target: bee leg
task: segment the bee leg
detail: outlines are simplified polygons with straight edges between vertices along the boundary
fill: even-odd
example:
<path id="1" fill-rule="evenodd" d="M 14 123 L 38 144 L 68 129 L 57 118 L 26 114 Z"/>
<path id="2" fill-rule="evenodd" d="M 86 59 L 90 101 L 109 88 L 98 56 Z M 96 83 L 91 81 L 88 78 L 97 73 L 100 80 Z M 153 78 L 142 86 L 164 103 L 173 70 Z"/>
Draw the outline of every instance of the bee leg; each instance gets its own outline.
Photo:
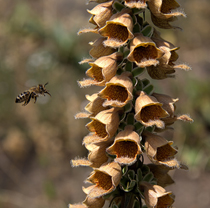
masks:
<path id="1" fill-rule="evenodd" d="M 24 106 L 25 106 L 29 103 L 31 98 L 31 93 L 29 96 L 25 101 L 23 105 Z"/>

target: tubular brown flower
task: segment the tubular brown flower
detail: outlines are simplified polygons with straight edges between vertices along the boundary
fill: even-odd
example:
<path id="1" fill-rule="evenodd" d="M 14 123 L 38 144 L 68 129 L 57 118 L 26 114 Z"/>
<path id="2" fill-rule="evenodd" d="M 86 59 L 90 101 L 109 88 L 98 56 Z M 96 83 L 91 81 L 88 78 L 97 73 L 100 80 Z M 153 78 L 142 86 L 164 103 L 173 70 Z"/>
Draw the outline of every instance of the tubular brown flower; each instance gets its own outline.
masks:
<path id="1" fill-rule="evenodd" d="M 166 190 L 160 186 L 156 185 L 153 185 L 147 182 L 144 181 L 140 183 L 140 190 L 143 190 L 143 194 L 145 199 L 144 199 L 146 204 L 148 208 L 169 208 L 174 203 L 174 199 L 169 196 L 173 193 L 171 192 L 166 192 Z"/>
<path id="2" fill-rule="evenodd" d="M 157 185 L 162 186 L 160 187 L 165 187 L 174 183 L 174 181 L 168 173 L 170 169 L 165 166 L 161 165 L 149 164 L 146 165 L 150 168 L 150 170 L 153 174 L 155 178 L 157 181 Z"/>
<path id="3" fill-rule="evenodd" d="M 95 143 L 86 144 L 85 146 L 88 151 L 89 149 L 88 159 L 91 163 L 90 166 L 94 168 L 99 168 L 103 163 L 107 162 L 108 158 L 106 151 L 106 148 L 110 146 L 112 142 L 113 141 L 107 142 L 102 142 L 94 144 Z"/>
<path id="4" fill-rule="evenodd" d="M 118 61 L 122 59 L 122 54 L 117 52 L 108 56 L 104 56 L 99 58 L 95 61 L 93 62 L 89 62 L 89 65 L 92 67 L 86 71 L 86 73 L 89 77 L 93 78 L 93 80 L 85 79 L 87 80 L 79 81 L 80 86 L 83 87 L 89 86 L 91 85 L 104 86 L 106 82 L 107 82 L 113 77 L 114 77 L 118 68 L 117 60 Z"/>
<path id="5" fill-rule="evenodd" d="M 130 165 L 136 162 L 137 156 L 137 155 L 142 154 L 141 148 L 140 145 L 140 139 L 138 134 L 134 131 L 133 130 L 133 126 L 126 126 L 124 130 L 118 133 L 116 137 L 115 138 L 113 145 L 106 149 L 108 150 L 106 150 L 109 154 L 114 155 L 116 155 L 116 157 L 114 161 L 119 163 L 125 165 L 125 164 Z"/>
<path id="6" fill-rule="evenodd" d="M 145 140 L 145 150 L 149 159 L 150 159 L 152 163 L 159 165 L 164 165 L 171 169 L 177 168 L 177 169 L 181 168 L 185 168 L 181 163 L 176 160 L 175 156 L 177 153 L 178 152 L 177 149 L 176 149 L 171 146 L 173 143 L 172 141 L 168 141 L 162 137 L 155 134 L 153 134 L 149 132 L 145 132 L 143 133 L 143 137 Z"/>
<path id="7" fill-rule="evenodd" d="M 177 28 L 175 27 L 170 25 L 169 23 L 175 20 L 176 20 L 177 16 L 182 16 L 186 17 L 185 13 L 183 11 L 179 10 L 180 11 L 176 10 L 181 6 L 174 0 L 169 1 L 165 0 L 152 0 L 148 1 L 149 8 L 151 12 L 151 18 L 154 24 L 155 25 L 160 28 L 168 29 L 173 28 Z"/>
<path id="8" fill-rule="evenodd" d="M 127 58 L 130 62 L 134 62 L 140 67 L 147 67 L 152 65 L 156 65 L 160 62 L 158 60 L 164 53 L 163 51 L 156 47 L 156 44 L 148 37 L 143 36 L 140 32 L 139 34 L 137 34 L 135 38 L 131 41 L 130 46 L 130 52 Z"/>
<path id="9" fill-rule="evenodd" d="M 120 12 L 115 14 L 111 17 L 109 21 L 107 21 L 105 26 L 99 30 L 99 34 L 100 34 L 105 37 L 107 37 L 107 40 L 103 42 L 105 46 L 113 47 L 114 48 L 122 46 L 129 40 L 133 38 L 132 30 L 133 28 L 133 22 L 131 17 L 129 14 L 130 10 L 126 9 L 124 9 Z"/>
<path id="10" fill-rule="evenodd" d="M 109 20 L 112 15 L 113 15 L 112 8 L 113 1 L 109 1 L 104 3 L 99 4 L 92 9 L 93 10 L 87 10 L 91 15 L 92 13 L 92 16 L 89 20 L 89 22 L 95 25 L 97 25 L 98 28 L 99 26 L 99 28 L 104 26 L 105 25 L 107 20 Z"/>
<path id="11" fill-rule="evenodd" d="M 162 118 L 169 116 L 169 115 L 162 107 L 163 104 L 159 102 L 158 102 L 156 98 L 152 96 L 150 96 L 146 94 L 142 91 L 140 94 L 140 96 L 136 99 L 135 108 L 135 114 L 134 118 L 145 126 L 152 126 L 154 125 L 159 128 L 164 128 L 164 122 L 159 119 Z"/>
<path id="12" fill-rule="evenodd" d="M 92 48 L 89 52 L 89 53 L 92 57 L 98 59 L 96 58 L 100 58 L 100 57 L 109 55 L 117 51 L 116 50 L 116 49 L 110 47 L 104 46 L 103 42 L 107 39 L 103 37 L 102 37 L 98 39 L 93 42 L 88 43 L 92 46 Z"/>
<path id="13" fill-rule="evenodd" d="M 104 107 L 111 105 L 111 106 L 116 107 L 122 107 L 126 105 L 127 103 L 133 99 L 132 90 L 133 92 L 133 84 L 131 80 L 127 75 L 129 75 L 127 73 L 123 73 L 123 74 L 116 76 L 113 77 L 110 81 L 106 83 L 106 87 L 101 91 L 98 94 L 101 98 L 106 99 L 103 104 Z"/>
<path id="14" fill-rule="evenodd" d="M 83 141 L 83 143 L 87 144 L 91 142 L 97 142 L 106 141 L 113 137 L 116 132 L 118 128 L 119 122 L 119 116 L 117 111 L 113 108 L 110 109 L 102 111 L 95 116 L 96 117 L 91 117 L 91 119 L 92 121 L 86 125 L 87 129 L 92 133 L 89 137 L 85 137 Z"/>
<path id="15" fill-rule="evenodd" d="M 95 198 L 97 198 L 107 194 L 113 191 L 119 183 L 121 178 L 121 167 L 118 163 L 114 162 L 110 162 L 112 163 L 107 163 L 103 164 L 100 168 L 95 168 L 94 170 L 88 178 L 87 181 L 88 182 L 95 184 L 96 185 L 91 186 L 86 189 L 84 189 L 84 192 L 88 194 L 88 197 Z"/>

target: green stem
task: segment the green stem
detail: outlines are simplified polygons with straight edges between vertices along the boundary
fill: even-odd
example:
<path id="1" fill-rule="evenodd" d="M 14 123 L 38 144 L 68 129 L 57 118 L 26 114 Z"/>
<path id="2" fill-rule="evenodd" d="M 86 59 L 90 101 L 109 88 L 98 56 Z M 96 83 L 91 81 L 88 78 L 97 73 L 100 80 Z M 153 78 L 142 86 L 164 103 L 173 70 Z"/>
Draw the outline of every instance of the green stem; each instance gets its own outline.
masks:
<path id="1" fill-rule="evenodd" d="M 135 200 L 133 199 L 135 199 L 135 195 L 133 193 L 129 193 L 125 192 L 123 197 L 122 198 L 121 204 L 120 208 L 133 208 Z"/>

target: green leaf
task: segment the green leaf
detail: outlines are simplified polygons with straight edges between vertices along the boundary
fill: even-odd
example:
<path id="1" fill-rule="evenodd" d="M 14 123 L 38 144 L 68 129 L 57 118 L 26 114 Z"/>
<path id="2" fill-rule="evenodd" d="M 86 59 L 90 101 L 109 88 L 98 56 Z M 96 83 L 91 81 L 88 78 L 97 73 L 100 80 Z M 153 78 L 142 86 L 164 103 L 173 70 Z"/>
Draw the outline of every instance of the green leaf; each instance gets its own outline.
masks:
<path id="1" fill-rule="evenodd" d="M 117 1 L 115 1 L 113 5 L 113 6 L 119 13 L 123 8 L 124 10 L 125 6 L 119 2 Z"/>
<path id="2" fill-rule="evenodd" d="M 135 122 L 134 115 L 133 113 L 129 113 L 127 116 L 126 121 L 127 125 L 134 125 Z"/>
<path id="3" fill-rule="evenodd" d="M 133 69 L 132 72 L 133 77 L 136 77 L 143 73 L 145 70 L 145 68 L 143 68 L 137 67 Z"/>
<path id="4" fill-rule="evenodd" d="M 143 181 L 151 182 L 154 177 L 153 173 L 151 172 L 147 173 L 143 178 Z"/>
<path id="5" fill-rule="evenodd" d="M 147 94 L 149 95 L 152 94 L 154 87 L 153 85 L 148 85 L 147 87 L 143 88 L 143 91 Z"/>
<path id="6" fill-rule="evenodd" d="M 136 23 L 133 28 L 133 33 L 140 33 L 141 29 L 141 26 L 137 23 Z"/>
<path id="7" fill-rule="evenodd" d="M 132 71 L 133 67 L 133 63 L 129 61 L 128 60 L 125 66 L 125 70 L 128 71 Z"/>
<path id="8" fill-rule="evenodd" d="M 144 36 L 151 37 L 153 33 L 154 29 L 152 26 L 148 25 L 144 27 L 141 32 Z"/>

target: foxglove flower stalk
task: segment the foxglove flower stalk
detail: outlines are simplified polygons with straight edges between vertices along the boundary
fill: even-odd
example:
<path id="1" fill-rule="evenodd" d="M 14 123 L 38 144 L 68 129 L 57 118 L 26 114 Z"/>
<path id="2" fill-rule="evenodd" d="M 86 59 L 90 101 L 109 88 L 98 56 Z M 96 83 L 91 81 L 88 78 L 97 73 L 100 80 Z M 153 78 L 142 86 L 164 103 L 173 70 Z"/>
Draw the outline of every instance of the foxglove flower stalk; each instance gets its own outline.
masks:
<path id="1" fill-rule="evenodd" d="M 176 159 L 179 150 L 173 146 L 173 142 L 159 135 L 160 132 L 167 131 L 173 123 L 180 120 L 190 122 L 194 121 L 187 114 L 177 115 L 176 110 L 176 103 L 180 100 L 156 91 L 150 81 L 142 76 L 145 70 L 152 79 L 162 80 L 175 76 L 175 69 L 183 69 L 187 71 L 191 68 L 184 64 L 175 64 L 179 57 L 177 52 L 179 48 L 161 37 L 159 32 L 145 21 L 145 10 L 149 9 L 154 26 L 165 29 L 176 28 L 170 24 L 179 16 L 185 16 L 184 12 L 179 9 L 180 5 L 174 0 L 169 1 L 159 0 L 88 0 L 99 4 L 92 9 L 87 11 L 92 15 L 89 21 L 95 28 L 81 30 L 78 34 L 89 32 L 98 34 L 98 38 L 90 43 L 91 47 L 89 54 L 92 58 L 84 60 L 80 63 L 88 63 L 91 67 L 86 71 L 86 75 L 91 78 L 79 81 L 80 87 L 87 87 L 93 85 L 101 87 L 99 91 L 91 95 L 86 95 L 86 99 L 90 102 L 85 106 L 85 112 L 76 113 L 76 118 L 87 118 L 91 120 L 86 126 L 90 133 L 83 138 L 83 143 L 88 151 L 87 158 L 77 158 L 72 161 L 72 166 L 88 166 L 94 169 L 86 181 L 92 184 L 88 187 L 82 189 L 87 196 L 80 204 L 70 204 L 69 208 L 104 208 L 105 201 L 109 201 L 109 208 L 123 207 L 130 208 L 136 207 L 159 208 L 172 207 L 174 200 L 173 194 L 163 188 L 175 182 L 168 173 L 173 169 L 187 169 L 186 165 Z M 143 163 L 145 155 L 150 159 L 150 164 Z"/>

